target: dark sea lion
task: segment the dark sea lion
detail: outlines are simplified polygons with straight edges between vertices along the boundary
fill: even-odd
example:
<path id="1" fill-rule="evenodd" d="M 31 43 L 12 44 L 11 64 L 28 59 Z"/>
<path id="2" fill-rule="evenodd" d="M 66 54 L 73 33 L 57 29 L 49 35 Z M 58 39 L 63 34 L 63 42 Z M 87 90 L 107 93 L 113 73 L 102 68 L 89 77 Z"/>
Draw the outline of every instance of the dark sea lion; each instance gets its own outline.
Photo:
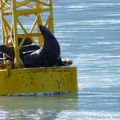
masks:
<path id="1" fill-rule="evenodd" d="M 7 60 L 7 56 L 6 58 L 3 58 L 3 54 L 4 53 L 0 52 L 0 62 L 3 62 L 3 60 Z"/>
<path id="2" fill-rule="evenodd" d="M 0 50 L 1 52 L 6 54 L 8 56 L 12 58 L 14 58 L 14 51 L 13 47 L 9 47 L 5 45 L 0 45 Z"/>
<path id="3" fill-rule="evenodd" d="M 8 47 L 5 45 L 0 45 L 0 61 L 6 60 L 8 59 L 12 60 L 10 59 L 14 57 L 14 50 L 12 46 L 13 46 L 12 41 L 13 40 L 9 40 L 8 42 L 8 46 L 10 47 Z M 36 50 L 36 49 L 35 45 L 33 48 L 33 45 L 31 45 L 32 43 L 32 41 L 29 37 L 24 40 L 26 41 L 24 41 L 22 46 L 26 46 L 22 49 L 21 50 L 21 54 L 23 50 L 24 52 L 23 54 L 29 53 L 30 51 L 31 50 L 31 53 L 34 48 Z M 20 36 L 18 39 L 18 46 L 22 40 L 22 39 Z M 3 53 L 4 53 L 8 56 L 5 58 L 3 58 Z M 26 50 L 28 52 L 25 53 Z M 30 46 L 27 46 L 28 45 Z M 32 50 L 31 49 L 32 48 Z"/>
<path id="4" fill-rule="evenodd" d="M 33 44 L 32 43 L 32 41 L 29 37 L 24 40 L 26 41 L 24 41 L 22 46 L 27 45 Z M 12 39 L 8 40 L 8 46 L 13 46 L 12 41 Z M 19 37 L 18 40 L 18 45 L 19 45 L 23 38 Z"/>
<path id="5" fill-rule="evenodd" d="M 25 67 L 41 67 L 52 66 L 56 64 L 58 59 L 59 59 L 60 53 L 60 48 L 59 44 L 56 39 L 48 29 L 44 26 L 40 25 L 39 27 L 42 35 L 44 39 L 44 41 L 43 45 L 40 49 L 35 51 L 30 54 L 23 56 L 22 59 L 23 62 Z"/>
<path id="6" fill-rule="evenodd" d="M 27 45 L 28 45 L 32 44 L 32 40 L 30 38 L 26 38 L 25 41 L 24 41 L 22 46 Z M 18 43 L 19 45 L 22 40 L 22 38 L 18 38 Z"/>
<path id="7" fill-rule="evenodd" d="M 21 59 L 23 62 L 25 67 L 42 67 L 53 66 L 57 64 L 59 66 L 64 66 L 64 64 L 61 59 L 60 54 L 60 47 L 58 42 L 51 32 L 44 26 L 40 25 L 40 30 L 42 35 L 44 39 L 44 42 L 42 47 L 41 48 L 38 46 L 35 45 L 31 46 L 33 45 L 22 46 L 20 50 L 20 55 Z M 4 53 L 10 57 L 10 58 L 14 58 L 15 56 L 14 52 L 14 48 L 13 47 L 9 47 L 5 45 L 0 45 L 0 51 Z M 26 52 L 27 50 L 28 52 L 28 53 Z M 25 55 L 24 53 L 25 51 Z"/>
<path id="8" fill-rule="evenodd" d="M 0 55 L 2 56 L 2 52 L 3 53 L 7 55 L 9 57 L 13 59 L 15 57 L 14 48 L 15 47 L 11 47 L 4 45 L 0 45 L 0 51 L 1 51 Z M 37 45 L 26 45 L 22 46 L 20 50 L 20 54 L 21 56 L 27 52 L 28 53 L 30 53 L 36 50 L 40 49 L 41 48 Z"/>
<path id="9" fill-rule="evenodd" d="M 57 61 L 56 66 L 66 66 L 66 65 L 62 60 L 60 56 Z"/>
<path id="10" fill-rule="evenodd" d="M 13 47 L 9 47 L 5 45 L 0 45 L 0 52 L 1 50 L 0 55 L 0 68 L 4 68 L 3 62 L 5 59 L 5 61 L 9 60 L 12 62 L 10 63 L 14 63 L 14 56 L 15 58 L 14 49 Z M 36 50 L 39 49 L 40 49 L 40 47 L 36 45 L 25 45 L 21 47 L 20 52 L 20 57 L 23 56 L 24 56 L 31 53 Z M 3 56 L 3 52 L 6 56 L 4 58 Z"/>

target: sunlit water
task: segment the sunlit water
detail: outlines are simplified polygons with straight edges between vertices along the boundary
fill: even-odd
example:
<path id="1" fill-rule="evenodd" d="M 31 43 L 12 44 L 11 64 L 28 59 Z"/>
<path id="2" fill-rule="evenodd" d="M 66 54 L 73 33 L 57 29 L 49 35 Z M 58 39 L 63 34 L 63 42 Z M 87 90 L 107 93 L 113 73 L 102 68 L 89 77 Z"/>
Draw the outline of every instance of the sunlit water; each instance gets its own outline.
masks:
<path id="1" fill-rule="evenodd" d="M 52 96 L 25 97 L 0 97 L 0 120 L 8 119 L 27 120 L 27 119 L 36 120 L 120 120 L 120 0 L 58 0 L 53 0 L 55 29 L 55 35 L 59 42 L 61 47 L 61 53 L 62 59 L 69 59 L 74 62 L 73 66 L 76 66 L 78 71 L 78 92 Z"/>

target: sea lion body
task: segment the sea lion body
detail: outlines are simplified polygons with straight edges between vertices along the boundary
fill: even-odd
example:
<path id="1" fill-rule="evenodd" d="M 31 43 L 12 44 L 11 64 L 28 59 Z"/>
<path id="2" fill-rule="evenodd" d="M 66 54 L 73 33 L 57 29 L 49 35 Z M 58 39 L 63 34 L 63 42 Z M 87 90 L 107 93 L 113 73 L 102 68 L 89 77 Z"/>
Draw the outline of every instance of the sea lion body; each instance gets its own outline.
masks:
<path id="1" fill-rule="evenodd" d="M 22 46 L 20 50 L 20 55 L 21 59 L 23 62 L 25 67 L 29 68 L 32 67 L 46 67 L 53 66 L 57 64 L 61 66 L 64 65 L 61 59 L 60 54 L 60 47 L 58 41 L 56 39 L 48 29 L 44 26 L 40 25 L 40 30 L 42 35 L 44 39 L 44 42 L 42 47 L 36 46 L 38 45 L 34 45 Z M 14 49 L 13 47 L 9 47 L 4 45 L 0 45 L 0 51 L 4 53 L 9 56 L 9 57 L 13 59 L 15 56 Z"/>
<path id="2" fill-rule="evenodd" d="M 60 53 L 60 48 L 59 44 L 56 39 L 48 29 L 44 26 L 41 26 L 40 24 L 40 30 L 43 36 L 44 40 L 43 46 L 40 49 L 33 52 L 29 54 L 22 57 L 22 60 L 26 68 L 27 67 L 41 67 L 52 66 L 56 64 L 58 59 L 59 59 Z"/>
<path id="3" fill-rule="evenodd" d="M 0 61 L 7 60 L 8 60 L 8 59 L 12 61 L 14 59 L 15 55 L 13 46 L 12 41 L 12 39 L 8 41 L 8 46 L 4 45 L 0 45 Z M 32 45 L 32 40 L 30 38 L 26 38 L 25 41 L 24 41 L 20 51 L 21 56 L 22 54 L 26 54 L 26 51 L 28 51 L 32 49 L 33 51 L 34 49 L 37 50 L 35 49 L 39 47 L 36 45 Z M 22 38 L 18 38 L 18 46 L 22 40 Z M 3 58 L 3 53 L 6 54 L 6 58 Z"/>

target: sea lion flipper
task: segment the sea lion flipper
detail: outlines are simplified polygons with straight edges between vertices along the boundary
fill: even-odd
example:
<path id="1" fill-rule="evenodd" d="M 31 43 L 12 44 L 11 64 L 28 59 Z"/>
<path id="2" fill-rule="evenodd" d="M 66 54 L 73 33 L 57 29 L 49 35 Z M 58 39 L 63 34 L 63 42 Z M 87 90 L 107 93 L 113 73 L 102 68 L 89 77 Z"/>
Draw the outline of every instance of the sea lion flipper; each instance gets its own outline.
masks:
<path id="1" fill-rule="evenodd" d="M 60 56 L 57 61 L 57 65 L 60 66 L 66 66 L 63 62 Z"/>
<path id="2" fill-rule="evenodd" d="M 5 45 L 0 45 L 0 51 L 10 57 L 13 58 L 15 57 L 14 50 L 14 48 L 13 47 L 9 47 Z"/>

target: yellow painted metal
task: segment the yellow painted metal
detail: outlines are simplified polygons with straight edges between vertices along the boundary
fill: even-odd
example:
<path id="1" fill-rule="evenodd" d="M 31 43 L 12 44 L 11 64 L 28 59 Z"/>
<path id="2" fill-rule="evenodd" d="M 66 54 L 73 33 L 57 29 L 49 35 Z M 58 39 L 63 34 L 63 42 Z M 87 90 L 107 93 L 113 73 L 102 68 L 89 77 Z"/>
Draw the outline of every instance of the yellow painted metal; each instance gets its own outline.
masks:
<path id="1" fill-rule="evenodd" d="M 37 45 L 42 46 L 43 40 L 39 29 L 39 25 L 42 24 L 48 27 L 49 31 L 50 29 L 52 33 L 54 33 L 53 16 L 52 0 L 0 0 L 0 5 L 2 24 L 2 43 L 9 46 L 9 45 L 13 45 L 14 46 L 15 56 L 14 64 L 14 68 L 24 68 L 24 66 L 21 59 L 20 58 L 20 50 L 22 45 L 27 37 L 30 37 L 32 40 L 34 44 L 39 44 Z M 26 26 L 25 23 L 27 20 L 28 22 L 30 18 L 34 18 L 33 24 L 29 25 L 30 26 L 29 30 L 24 26 Z M 23 38 L 20 44 L 18 46 L 18 39 L 19 37 Z M 11 43 L 9 43 L 9 42 L 11 38 Z M 24 21 L 22 20 L 23 18 L 24 20 Z M 37 40 L 36 38 L 37 36 Z M 46 17 L 43 17 L 44 16 Z"/>
<path id="2" fill-rule="evenodd" d="M 13 69 L 9 71 L 10 73 L 8 74 L 7 75 L 8 71 L 6 70 L 4 70 L 0 71 L 0 95 L 10 94 L 14 94 L 31 93 L 49 92 L 57 92 L 72 91 L 76 91 L 77 89 L 77 81 L 76 67 L 43 67 L 41 68 L 30 68 L 32 69 L 25 68 L 17 69 Z"/>
<path id="3" fill-rule="evenodd" d="M 72 91 L 76 91 L 77 89 L 77 68 L 68 66 L 61 67 L 53 66 L 55 67 L 50 67 L 28 68 L 24 68 L 24 66 L 20 58 L 19 50 L 20 50 L 22 45 L 27 37 L 30 37 L 33 43 L 42 46 L 43 42 L 43 39 L 39 29 L 39 25 L 41 24 L 47 26 L 50 31 L 54 34 L 53 14 L 52 1 L 53 0 L 0 0 L 1 19 L 2 23 L 2 44 L 9 46 L 13 45 L 15 54 L 14 65 L 12 65 L 10 61 L 4 61 L 4 64 L 0 64 L 1 69 L 0 70 L 0 95 L 11 94 L 19 94 L 47 92 L 57 92 Z M 32 24 L 29 24 L 29 29 L 25 22 L 30 20 L 27 20 L 32 18 L 33 21 Z M 22 40 L 18 46 L 18 39 L 20 36 Z M 69 61 L 63 61 L 67 64 L 71 64 L 73 62 Z"/>

